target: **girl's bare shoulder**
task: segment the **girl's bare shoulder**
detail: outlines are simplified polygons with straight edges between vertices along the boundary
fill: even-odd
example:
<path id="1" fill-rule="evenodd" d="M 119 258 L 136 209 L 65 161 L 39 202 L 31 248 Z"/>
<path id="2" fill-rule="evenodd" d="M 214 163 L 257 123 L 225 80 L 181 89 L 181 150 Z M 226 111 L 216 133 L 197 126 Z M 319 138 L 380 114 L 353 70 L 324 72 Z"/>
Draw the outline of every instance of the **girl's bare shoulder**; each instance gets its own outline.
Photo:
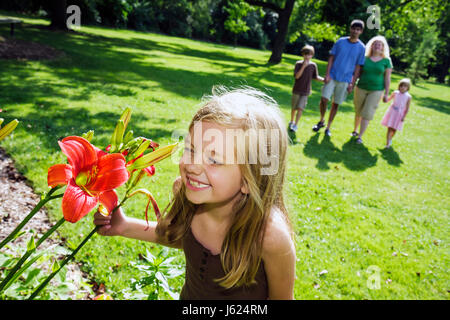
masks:
<path id="1" fill-rule="evenodd" d="M 294 241 L 292 235 L 290 226 L 286 216 L 284 214 L 280 209 L 274 207 L 271 211 L 270 215 L 267 222 L 264 235 L 262 247 L 263 255 L 269 255 L 285 253 L 290 251 L 295 252 L 294 245 Z"/>

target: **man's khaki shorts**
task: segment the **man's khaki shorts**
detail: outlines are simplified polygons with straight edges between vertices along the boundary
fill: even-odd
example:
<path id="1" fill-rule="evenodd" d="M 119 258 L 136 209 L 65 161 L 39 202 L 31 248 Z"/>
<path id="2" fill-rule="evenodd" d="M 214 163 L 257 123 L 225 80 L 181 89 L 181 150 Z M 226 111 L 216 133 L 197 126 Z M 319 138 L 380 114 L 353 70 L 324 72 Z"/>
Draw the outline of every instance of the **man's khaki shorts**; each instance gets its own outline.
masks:
<path id="1" fill-rule="evenodd" d="M 328 99 L 326 100 L 331 100 L 331 98 L 334 94 L 334 103 L 338 104 L 338 105 L 342 104 L 345 100 L 347 96 L 347 91 L 348 83 L 346 82 L 342 82 L 331 79 L 328 83 L 324 84 L 322 88 L 322 97 Z"/>

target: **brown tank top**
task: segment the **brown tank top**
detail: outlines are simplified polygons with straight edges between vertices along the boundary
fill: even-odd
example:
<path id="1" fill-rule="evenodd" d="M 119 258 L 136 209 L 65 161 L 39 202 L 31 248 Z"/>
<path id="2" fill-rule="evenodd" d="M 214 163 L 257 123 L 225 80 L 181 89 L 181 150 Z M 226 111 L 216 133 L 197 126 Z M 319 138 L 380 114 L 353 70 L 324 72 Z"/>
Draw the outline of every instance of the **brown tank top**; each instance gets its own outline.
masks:
<path id="1" fill-rule="evenodd" d="M 248 300 L 259 300 L 268 298 L 268 289 L 266 276 L 262 260 L 255 278 L 256 284 L 228 289 L 222 288 L 214 279 L 222 278 L 225 274 L 220 259 L 220 254 L 214 255 L 197 240 L 189 227 L 187 234 L 183 239 L 183 247 L 186 259 L 186 267 L 185 282 L 180 295 L 180 299 L 185 300 L 223 300 L 228 299 L 239 300 L 243 299 Z"/>

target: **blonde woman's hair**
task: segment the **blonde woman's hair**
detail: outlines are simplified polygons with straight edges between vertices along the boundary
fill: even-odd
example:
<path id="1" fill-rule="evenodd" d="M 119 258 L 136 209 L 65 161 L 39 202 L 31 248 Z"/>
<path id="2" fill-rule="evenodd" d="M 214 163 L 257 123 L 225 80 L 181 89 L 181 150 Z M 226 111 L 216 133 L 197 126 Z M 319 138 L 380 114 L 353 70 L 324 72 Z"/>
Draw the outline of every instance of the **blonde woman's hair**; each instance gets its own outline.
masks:
<path id="1" fill-rule="evenodd" d="M 372 46 L 375 41 L 379 41 L 383 43 L 383 51 L 382 56 L 385 58 L 390 58 L 390 53 L 389 46 L 384 36 L 379 35 L 370 39 L 366 45 L 366 51 L 365 55 L 366 57 L 370 57 L 372 54 Z"/>
<path id="2" fill-rule="evenodd" d="M 408 78 L 402 78 L 404 79 L 400 80 L 398 87 L 399 90 L 401 85 L 406 85 L 408 87 L 408 91 L 410 90 L 411 84 L 411 80 Z"/>
<path id="3" fill-rule="evenodd" d="M 262 141 L 252 141 L 247 137 L 249 143 L 245 143 L 245 147 L 235 150 L 237 154 L 244 152 L 246 156 L 246 163 L 238 164 L 242 174 L 243 182 L 248 186 L 249 194 L 243 194 L 234 206 L 231 224 L 223 242 L 220 255 L 222 266 L 225 272 L 225 277 L 216 280 L 222 287 L 227 288 L 255 283 L 255 278 L 261 262 L 262 244 L 265 229 L 270 213 L 274 208 L 281 212 L 287 224 L 291 229 L 291 236 L 293 236 L 292 229 L 283 197 L 283 187 L 285 175 L 288 138 L 280 111 L 275 100 L 258 90 L 248 87 L 231 90 L 221 87 L 214 87 L 212 96 L 208 96 L 206 102 L 194 116 L 189 127 L 190 132 L 197 121 L 212 122 L 230 128 L 248 130 L 257 129 L 274 130 L 278 132 L 277 141 L 270 139 L 265 139 L 260 135 L 256 135 L 258 140 L 264 139 L 270 155 L 275 155 L 278 160 L 278 170 L 273 174 L 263 174 L 264 165 L 259 161 L 247 161 L 251 156 L 250 145 Z M 183 183 L 175 193 L 174 198 L 156 228 L 156 233 L 168 242 L 175 242 L 182 239 L 189 229 L 194 215 L 198 206 L 190 202 L 185 195 L 185 187 Z"/>

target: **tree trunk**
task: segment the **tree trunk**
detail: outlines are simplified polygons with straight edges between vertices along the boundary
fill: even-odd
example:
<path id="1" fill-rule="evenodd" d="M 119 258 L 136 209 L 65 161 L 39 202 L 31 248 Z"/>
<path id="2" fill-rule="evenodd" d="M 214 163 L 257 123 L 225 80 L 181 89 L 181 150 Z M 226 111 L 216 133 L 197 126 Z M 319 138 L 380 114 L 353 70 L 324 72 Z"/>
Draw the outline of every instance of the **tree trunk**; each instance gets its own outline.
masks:
<path id="1" fill-rule="evenodd" d="M 269 60 L 269 63 L 277 64 L 281 62 L 282 54 L 284 50 L 286 38 L 288 31 L 290 17 L 292 13 L 294 6 L 296 0 L 286 0 L 284 8 L 279 7 L 278 5 L 271 2 L 267 2 L 259 0 L 244 0 L 251 5 L 260 6 L 274 11 L 278 13 L 279 17 L 277 23 L 277 33 L 272 50 L 271 56 Z"/>
<path id="2" fill-rule="evenodd" d="M 271 56 L 268 63 L 276 64 L 280 63 L 282 58 L 282 54 L 285 48 L 286 38 L 288 31 L 290 17 L 292 13 L 295 1 L 296 0 L 287 0 L 285 6 L 279 14 L 277 25 L 277 35 L 275 39 L 273 47 Z"/>
<path id="3" fill-rule="evenodd" d="M 437 80 L 440 83 L 445 83 L 445 79 L 448 74 L 448 71 L 450 67 L 450 56 L 449 59 L 444 59 L 444 61 L 442 65 L 440 67 L 440 71 L 438 75 Z"/>
<path id="4" fill-rule="evenodd" d="M 49 6 L 50 15 L 51 21 L 50 28 L 54 29 L 63 30 L 68 30 L 66 23 L 66 11 L 67 9 L 66 0 L 49 0 L 48 6 Z"/>

